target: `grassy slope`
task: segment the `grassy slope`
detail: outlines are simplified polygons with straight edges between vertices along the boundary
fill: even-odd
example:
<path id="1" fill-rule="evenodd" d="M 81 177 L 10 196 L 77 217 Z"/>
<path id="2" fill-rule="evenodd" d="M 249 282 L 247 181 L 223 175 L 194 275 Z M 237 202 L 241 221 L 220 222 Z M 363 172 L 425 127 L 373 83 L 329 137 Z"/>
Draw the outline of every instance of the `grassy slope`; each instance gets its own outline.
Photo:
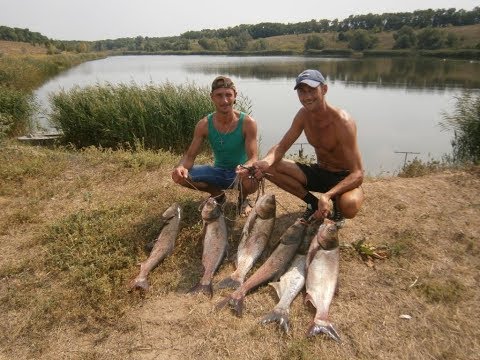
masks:
<path id="1" fill-rule="evenodd" d="M 170 171 L 178 157 L 163 153 L 101 152 L 91 149 L 81 152 L 30 147 L 8 142 L 0 146 L 0 311 L 3 317 L 0 327 L 0 359 L 47 359 L 58 358 L 81 359 L 223 358 L 266 359 L 332 359 L 413 358 L 474 359 L 480 350 L 478 340 L 480 336 L 478 307 L 479 287 L 480 172 L 478 168 L 465 171 L 446 171 L 417 178 L 372 178 L 365 182 L 366 201 L 359 215 L 341 230 L 340 290 L 331 307 L 331 317 L 343 339 L 341 346 L 322 337 L 306 341 L 304 334 L 313 315 L 298 296 L 292 307 L 292 335 L 284 337 L 274 325 L 262 327 L 257 322 L 278 300 L 269 287 L 262 287 L 247 297 L 244 318 L 238 319 L 226 310 L 216 313 L 211 309 L 228 291 L 215 294 L 213 299 L 184 295 L 201 275 L 201 227 L 197 210 L 201 195 L 171 184 Z M 145 297 L 127 293 L 126 284 L 139 271 L 136 262 L 144 259 L 143 245 L 156 237 L 160 229 L 158 217 L 172 201 L 180 201 L 185 211 L 174 253 L 150 274 L 151 290 Z M 270 185 L 266 191 L 275 193 L 279 204 L 273 240 L 277 239 L 304 208 L 300 201 Z M 390 255 L 384 260 L 364 258 L 352 246 L 362 240 Z M 230 226 L 230 261 L 238 243 L 244 219 L 237 218 Z M 234 268 L 226 259 L 214 280 L 219 281 Z M 230 202 L 226 210 L 228 218 L 235 219 L 233 206 Z M 412 320 L 400 319 L 401 314 L 412 315 Z"/>

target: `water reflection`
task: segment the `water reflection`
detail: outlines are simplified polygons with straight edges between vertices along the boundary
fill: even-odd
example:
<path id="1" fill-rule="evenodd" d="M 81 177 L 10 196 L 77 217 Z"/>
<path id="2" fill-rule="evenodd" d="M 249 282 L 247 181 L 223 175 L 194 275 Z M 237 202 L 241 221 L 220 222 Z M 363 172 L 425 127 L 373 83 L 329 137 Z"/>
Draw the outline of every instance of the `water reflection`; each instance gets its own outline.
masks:
<path id="1" fill-rule="evenodd" d="M 330 83 L 341 81 L 348 85 L 364 85 L 380 87 L 428 89 L 442 89 L 455 87 L 480 89 L 480 62 L 434 59 L 430 58 L 377 58 L 355 59 L 341 59 L 333 58 L 325 59 L 297 58 L 281 61 L 272 61 L 270 57 L 264 60 L 257 57 L 254 58 L 244 58 L 244 61 L 219 63 L 190 64 L 185 68 L 192 73 L 200 71 L 205 74 L 228 73 L 236 77 L 253 78 L 263 80 L 290 77 L 294 77 L 303 70 L 307 68 L 320 69 Z"/>

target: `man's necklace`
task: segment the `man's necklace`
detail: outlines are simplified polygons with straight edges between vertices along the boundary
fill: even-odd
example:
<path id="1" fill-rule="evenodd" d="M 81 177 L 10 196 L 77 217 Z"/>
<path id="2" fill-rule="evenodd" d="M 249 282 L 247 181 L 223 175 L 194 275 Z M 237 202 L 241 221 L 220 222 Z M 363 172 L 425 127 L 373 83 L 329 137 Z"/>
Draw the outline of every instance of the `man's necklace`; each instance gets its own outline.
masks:
<path id="1" fill-rule="evenodd" d="M 225 141 L 225 136 L 229 134 L 233 130 L 233 126 L 231 126 L 235 124 L 235 121 L 232 121 L 232 125 L 231 123 L 229 127 L 225 132 L 220 132 L 214 125 L 214 127 L 217 133 L 217 141 L 223 148 Z"/>

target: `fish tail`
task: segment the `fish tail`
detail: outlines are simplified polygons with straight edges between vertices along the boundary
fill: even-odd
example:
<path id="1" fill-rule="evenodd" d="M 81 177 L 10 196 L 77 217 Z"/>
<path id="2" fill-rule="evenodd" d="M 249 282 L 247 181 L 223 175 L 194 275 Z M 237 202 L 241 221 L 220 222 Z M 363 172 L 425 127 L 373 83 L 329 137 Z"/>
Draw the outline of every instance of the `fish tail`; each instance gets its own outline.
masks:
<path id="1" fill-rule="evenodd" d="M 145 291 L 145 292 L 149 290 L 149 284 L 146 278 L 138 278 L 139 277 L 136 278 L 130 282 L 129 287 L 129 292 L 131 292 L 134 290 L 138 290 Z"/>
<path id="2" fill-rule="evenodd" d="M 210 299 L 213 295 L 213 290 L 212 285 L 211 283 L 204 285 L 200 283 L 198 283 L 187 292 L 190 294 L 195 294 L 202 293 L 210 297 Z"/>
<path id="3" fill-rule="evenodd" d="M 227 304 L 234 311 L 237 317 L 242 317 L 243 313 L 244 296 L 241 296 L 241 297 L 237 299 L 231 295 L 226 297 L 217 304 L 215 308 L 217 311 L 223 309 Z"/>
<path id="4" fill-rule="evenodd" d="M 230 303 L 234 310 L 237 317 L 242 317 L 243 313 L 244 301 L 244 296 L 243 296 L 238 299 L 232 299 L 232 301 Z"/>
<path id="5" fill-rule="evenodd" d="M 290 329 L 289 318 L 288 312 L 275 309 L 274 309 L 263 317 L 260 321 L 263 325 L 265 325 L 271 322 L 277 322 L 283 331 L 288 334 Z"/>
<path id="6" fill-rule="evenodd" d="M 241 285 L 240 281 L 234 279 L 230 276 L 220 281 L 216 286 L 219 289 L 229 288 L 236 289 Z"/>
<path id="7" fill-rule="evenodd" d="M 326 322 L 322 324 L 312 324 L 307 333 L 307 337 L 311 337 L 321 333 L 325 334 L 331 338 L 332 339 L 338 342 L 342 342 L 339 335 L 331 323 Z"/>

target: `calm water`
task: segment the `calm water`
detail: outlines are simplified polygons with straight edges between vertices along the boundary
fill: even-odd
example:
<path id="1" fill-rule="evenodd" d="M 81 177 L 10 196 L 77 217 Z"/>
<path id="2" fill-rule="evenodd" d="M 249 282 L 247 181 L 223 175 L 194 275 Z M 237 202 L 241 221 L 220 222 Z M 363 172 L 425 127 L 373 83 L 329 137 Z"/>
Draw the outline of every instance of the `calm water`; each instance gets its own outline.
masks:
<path id="1" fill-rule="evenodd" d="M 371 175 L 383 175 L 398 171 L 404 163 L 405 155 L 397 152 L 415 152 L 419 155 L 408 155 L 408 161 L 415 156 L 423 160 L 440 159 L 442 155 L 451 152 L 451 133 L 442 132 L 438 125 L 444 112 L 451 113 L 457 96 L 466 88 L 480 90 L 480 62 L 432 59 L 350 59 L 290 57 L 235 57 L 213 56 L 123 56 L 88 62 L 68 71 L 50 81 L 35 92 L 40 102 L 48 109 L 48 95 L 61 89 L 107 82 L 112 83 L 163 83 L 167 81 L 177 84 L 194 83 L 200 86 L 208 86 L 216 75 L 223 74 L 232 77 L 241 93 L 250 99 L 252 106 L 252 116 L 257 120 L 261 142 L 261 153 L 265 154 L 269 147 L 276 143 L 288 128 L 300 104 L 293 88 L 296 75 L 306 68 L 316 68 L 323 72 L 329 84 L 327 99 L 331 104 L 346 109 L 357 121 L 359 144 L 367 173 Z M 311 147 L 303 145 L 305 153 L 312 154 Z M 298 152 L 300 145 L 293 145 L 291 153 Z M 305 142 L 303 135 L 296 143 Z M 41 119 L 43 125 L 48 127 L 45 119 Z"/>

